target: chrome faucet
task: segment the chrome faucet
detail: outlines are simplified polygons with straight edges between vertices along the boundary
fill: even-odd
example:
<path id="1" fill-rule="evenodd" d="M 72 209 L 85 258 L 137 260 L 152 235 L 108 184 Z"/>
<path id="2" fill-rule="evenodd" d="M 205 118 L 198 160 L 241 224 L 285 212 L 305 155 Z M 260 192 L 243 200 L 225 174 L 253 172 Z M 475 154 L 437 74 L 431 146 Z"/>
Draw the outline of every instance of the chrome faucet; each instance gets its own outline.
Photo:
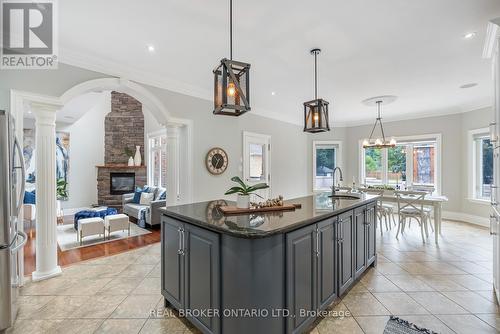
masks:
<path id="1" fill-rule="evenodd" d="M 335 184 L 336 178 L 335 179 L 336 171 L 338 170 L 340 174 L 339 181 L 343 181 L 343 176 L 342 171 L 340 167 L 335 167 L 332 174 L 333 177 L 332 194 L 330 195 L 334 196 L 336 192 L 336 188 Z"/>

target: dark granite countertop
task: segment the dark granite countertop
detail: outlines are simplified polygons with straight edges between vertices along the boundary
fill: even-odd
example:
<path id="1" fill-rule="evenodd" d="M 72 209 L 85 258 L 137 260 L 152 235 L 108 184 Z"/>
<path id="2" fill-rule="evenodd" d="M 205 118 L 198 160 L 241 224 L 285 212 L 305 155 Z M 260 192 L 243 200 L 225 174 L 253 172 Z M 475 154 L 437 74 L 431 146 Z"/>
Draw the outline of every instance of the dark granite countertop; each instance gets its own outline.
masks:
<path id="1" fill-rule="evenodd" d="M 353 200 L 339 199 L 332 200 L 328 197 L 329 193 L 322 193 L 303 197 L 284 201 L 290 204 L 301 204 L 301 208 L 294 211 L 283 211 L 249 214 L 226 216 L 217 208 L 221 205 L 236 205 L 232 201 L 218 200 L 159 208 L 164 215 L 195 225 L 221 233 L 243 238 L 260 238 L 291 231 L 303 226 L 314 223 L 376 200 L 378 196 L 362 194 L 360 199 Z"/>

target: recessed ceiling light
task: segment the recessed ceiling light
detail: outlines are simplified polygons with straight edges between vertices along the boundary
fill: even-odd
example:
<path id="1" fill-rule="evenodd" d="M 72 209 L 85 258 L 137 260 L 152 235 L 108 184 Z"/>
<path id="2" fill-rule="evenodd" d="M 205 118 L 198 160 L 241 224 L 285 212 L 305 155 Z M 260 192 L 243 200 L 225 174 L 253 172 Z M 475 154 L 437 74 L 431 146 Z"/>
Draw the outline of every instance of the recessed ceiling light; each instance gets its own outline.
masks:
<path id="1" fill-rule="evenodd" d="M 466 84 L 460 86 L 461 89 L 465 89 L 474 87 L 478 85 L 478 83 L 470 83 Z"/>
<path id="2" fill-rule="evenodd" d="M 29 111 L 26 113 L 31 114 L 32 114 L 32 111 Z"/>
<path id="3" fill-rule="evenodd" d="M 154 45 L 148 45 L 147 48 L 149 52 L 154 52 L 155 50 L 155 49 Z"/>
<path id="4" fill-rule="evenodd" d="M 476 32 L 470 32 L 463 35 L 464 40 L 465 39 L 471 39 L 475 37 L 476 36 Z"/>
<path id="5" fill-rule="evenodd" d="M 274 92 L 271 92 L 271 95 L 274 96 L 276 95 L 276 92 L 272 91 Z"/>

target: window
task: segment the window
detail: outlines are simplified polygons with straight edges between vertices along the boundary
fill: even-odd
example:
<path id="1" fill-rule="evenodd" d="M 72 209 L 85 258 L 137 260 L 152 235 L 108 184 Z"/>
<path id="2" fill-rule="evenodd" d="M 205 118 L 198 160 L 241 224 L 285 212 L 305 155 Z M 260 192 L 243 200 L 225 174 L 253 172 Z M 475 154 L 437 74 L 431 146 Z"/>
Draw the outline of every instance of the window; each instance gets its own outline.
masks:
<path id="1" fill-rule="evenodd" d="M 340 150 L 340 142 L 332 141 L 313 141 L 313 190 L 330 190 L 333 185 L 333 175 L 332 175 L 334 168 L 340 165 L 338 161 L 341 155 Z"/>
<path id="2" fill-rule="evenodd" d="M 484 129 L 471 131 L 472 143 L 472 151 L 473 155 L 472 158 L 474 166 L 473 167 L 473 173 L 472 177 L 473 183 L 473 191 L 472 195 L 473 199 L 484 200 L 489 200 L 491 192 L 491 186 L 493 182 L 493 145 L 491 144 L 488 132 L 484 132 L 481 130 L 488 131 Z"/>
<path id="3" fill-rule="evenodd" d="M 263 144 L 249 143 L 250 162 L 249 171 L 249 178 L 253 181 L 262 181 L 265 179 L 264 172 L 264 152 L 265 148 Z"/>
<path id="4" fill-rule="evenodd" d="M 363 168 L 361 168 L 360 183 L 368 185 L 381 185 L 385 184 L 406 189 L 412 187 L 424 186 L 439 192 L 440 185 L 438 171 L 439 160 L 437 154 L 440 141 L 440 135 L 428 135 L 421 136 L 397 138 L 398 145 L 394 147 L 381 149 L 377 148 L 361 148 L 361 160 Z"/>
<path id="5" fill-rule="evenodd" d="M 383 182 L 382 157 L 382 149 L 374 148 L 366 148 L 365 151 L 365 184 L 379 184 Z"/>
<path id="6" fill-rule="evenodd" d="M 166 142 L 167 140 L 166 133 L 158 133 L 152 134 L 148 136 L 149 140 L 148 154 L 149 158 L 148 180 L 148 184 L 152 186 L 157 186 L 166 187 L 166 170 L 167 172 L 166 163 Z"/>

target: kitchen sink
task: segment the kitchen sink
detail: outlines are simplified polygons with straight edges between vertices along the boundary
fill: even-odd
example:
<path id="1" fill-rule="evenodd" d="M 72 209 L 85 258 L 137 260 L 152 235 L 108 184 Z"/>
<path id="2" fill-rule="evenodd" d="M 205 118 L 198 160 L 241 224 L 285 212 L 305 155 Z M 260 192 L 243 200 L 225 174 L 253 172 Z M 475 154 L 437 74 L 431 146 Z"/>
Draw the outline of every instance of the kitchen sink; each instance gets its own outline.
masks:
<path id="1" fill-rule="evenodd" d="M 361 198 L 361 195 L 353 194 L 336 194 L 327 196 L 333 199 L 339 199 L 352 200 L 356 200 Z"/>

